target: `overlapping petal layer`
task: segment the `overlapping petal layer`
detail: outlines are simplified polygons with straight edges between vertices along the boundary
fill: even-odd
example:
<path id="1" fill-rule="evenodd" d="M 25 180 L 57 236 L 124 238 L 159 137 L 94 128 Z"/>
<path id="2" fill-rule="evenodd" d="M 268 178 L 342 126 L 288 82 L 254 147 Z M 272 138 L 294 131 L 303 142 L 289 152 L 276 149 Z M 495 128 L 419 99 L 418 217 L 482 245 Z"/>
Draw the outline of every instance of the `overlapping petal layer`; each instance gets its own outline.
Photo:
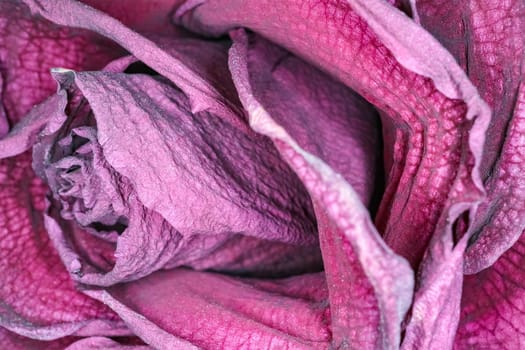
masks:
<path id="1" fill-rule="evenodd" d="M 0 141 L 0 158 L 11 157 L 0 160 L 0 233 L 1 237 L 0 260 L 1 269 L 0 280 L 1 326 L 28 337 L 49 340 L 72 334 L 125 334 L 129 333 L 117 316 L 106 307 L 77 291 L 50 242 L 43 224 L 44 196 L 47 188 L 34 174 L 31 168 L 31 155 L 23 152 L 36 140 L 36 136 L 46 123 L 48 110 L 44 107 L 34 109 L 22 123 L 13 127 L 33 106 L 55 91 L 55 83 L 49 73 L 49 68 L 56 65 L 66 65 L 82 69 L 99 68 L 118 53 L 112 46 L 99 46 L 102 38 L 94 34 L 74 29 L 60 28 L 42 19 L 36 19 L 29 16 L 28 8 L 15 1 L 5 1 L 0 4 L 0 60 L 2 67 L 2 89 L 1 102 L 4 134 L 12 127 L 11 134 Z M 47 101 L 52 105 L 60 104 L 64 97 L 58 96 Z M 9 335 L 6 339 L 15 339 Z"/>
<path id="2" fill-rule="evenodd" d="M 493 110 L 493 116 L 484 150 L 484 156 L 481 168 L 488 194 L 475 217 L 470 231 L 471 245 L 466 252 L 465 272 L 476 275 L 466 277 L 463 288 L 461 321 L 456 340 L 456 349 L 479 348 L 518 348 L 524 340 L 519 326 L 525 319 L 521 301 L 524 295 L 523 274 L 519 268 L 523 259 L 522 238 L 525 222 L 523 218 L 523 158 L 525 153 L 523 139 L 524 126 L 523 111 L 524 95 L 522 83 L 522 67 L 524 55 L 524 3 L 520 1 L 503 2 L 495 1 L 464 1 L 459 6 L 433 1 L 419 1 L 417 6 L 422 25 L 438 38 L 454 55 Z"/>
<path id="3" fill-rule="evenodd" d="M 441 217 L 447 216 L 455 202 L 476 203 L 482 197 L 482 187 L 476 168 L 480 161 L 483 141 L 483 134 L 488 122 L 488 109 L 452 57 L 426 32 L 418 27 L 399 11 L 383 2 L 375 1 L 364 4 L 358 1 L 293 1 L 285 3 L 270 1 L 208 1 L 189 1 L 178 9 L 178 21 L 199 32 L 217 35 L 237 26 L 244 26 L 254 30 L 302 57 L 338 78 L 385 112 L 383 120 L 388 177 L 387 188 L 376 221 L 387 243 L 417 266 Z M 430 63 L 426 58 L 430 51 L 434 58 Z"/>

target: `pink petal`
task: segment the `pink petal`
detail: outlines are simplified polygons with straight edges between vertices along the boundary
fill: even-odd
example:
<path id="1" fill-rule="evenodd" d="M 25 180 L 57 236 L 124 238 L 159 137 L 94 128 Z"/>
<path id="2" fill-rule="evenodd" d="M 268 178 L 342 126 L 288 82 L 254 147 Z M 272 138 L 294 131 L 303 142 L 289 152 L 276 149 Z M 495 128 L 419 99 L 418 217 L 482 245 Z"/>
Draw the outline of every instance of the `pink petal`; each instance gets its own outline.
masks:
<path id="1" fill-rule="evenodd" d="M 245 26 L 261 34 L 320 67 L 348 85 L 384 111 L 383 124 L 385 135 L 388 184 L 376 221 L 388 244 L 397 252 L 408 258 L 414 267 L 419 263 L 440 218 L 440 213 L 448 213 L 455 202 L 476 203 L 482 198 L 482 185 L 476 170 L 481 157 L 483 134 L 488 122 L 488 109 L 452 57 L 428 34 L 400 12 L 381 1 L 368 1 L 366 5 L 359 1 L 296 1 L 284 3 L 277 1 L 233 1 L 209 0 L 184 3 L 178 10 L 179 20 L 193 30 L 215 34 L 224 33 L 227 29 L 238 26 Z M 430 51 L 434 60 L 427 60 Z"/>
<path id="2" fill-rule="evenodd" d="M 36 340 L 24 337 L 11 332 L 3 328 L 0 328 L 0 348 L 4 349 L 15 350 L 62 350 L 70 344 L 76 341 L 76 337 L 70 337 L 62 338 L 57 340 L 49 341 Z"/>
<path id="3" fill-rule="evenodd" d="M 525 297 L 525 275 L 523 269 L 525 262 L 524 235 L 490 267 L 476 274 L 465 277 L 461 307 L 461 318 L 456 336 L 454 349 L 460 350 L 471 349 L 519 349 L 525 342 L 525 338 L 522 327 L 525 323 L 525 315 L 523 301 Z"/>
<path id="4" fill-rule="evenodd" d="M 172 81 L 189 97 L 193 113 L 207 109 L 220 115 L 224 113 L 229 113 L 237 108 L 232 100 L 227 98 L 230 89 L 228 83 L 213 85 L 213 80 L 218 74 L 199 71 L 198 67 L 206 67 L 193 59 L 189 60 L 183 58 L 187 57 L 187 52 L 181 51 L 175 56 L 162 48 L 162 43 L 154 42 L 125 26 L 117 20 L 99 11 L 75 1 L 61 0 L 50 2 L 38 0 L 24 0 L 34 13 L 40 15 L 60 25 L 83 28 L 91 30 L 107 37 L 130 52 L 138 59 L 142 61 L 162 75 Z M 215 72 L 221 71 L 220 64 Z M 203 59 L 207 60 L 204 54 Z"/>
<path id="5" fill-rule="evenodd" d="M 162 267 L 172 267 L 187 264 L 198 267 L 207 266 L 200 260 L 212 254 L 211 261 L 224 265 L 238 261 L 244 254 L 226 241 L 233 240 L 247 248 L 252 242 L 237 236 L 241 234 L 268 241 L 252 252 L 253 256 L 244 261 L 254 267 L 267 261 L 264 257 L 289 255 L 293 252 L 302 258 L 292 259 L 297 266 L 309 266 L 319 260 L 315 222 L 311 212 L 310 201 L 300 182 L 281 160 L 269 141 L 248 130 L 237 129 L 237 116 L 231 115 L 228 119 L 205 113 L 194 115 L 190 112 L 184 95 L 163 80 L 141 75 L 130 75 L 114 73 L 69 73 L 70 81 L 66 85 L 76 84 L 92 108 L 97 124 L 96 142 L 104 148 L 96 151 L 93 164 L 104 163 L 99 170 L 90 171 L 100 177 L 94 185 L 101 184 L 106 190 L 90 187 L 89 193 L 99 191 L 106 194 L 113 187 L 118 189 L 107 197 L 114 208 L 128 206 L 121 214 L 130 218 L 128 227 L 119 238 L 116 251 L 117 263 L 110 275 L 103 276 L 84 273 L 74 278 L 89 284 L 108 285 L 124 280 L 136 279 Z M 58 224 L 48 220 L 49 229 L 59 247 L 66 243 Z M 59 248 L 68 267 L 73 266 L 78 257 L 71 248 Z M 114 184 L 104 172 L 107 167 L 123 177 Z M 49 173 L 47 177 L 54 191 L 57 176 Z M 282 242 L 273 250 L 269 241 Z M 120 204 L 120 196 L 126 198 L 127 204 Z M 218 249 L 223 251 L 222 256 L 213 256 Z M 270 258 L 268 263 L 274 266 L 274 260 Z M 98 195 L 99 204 L 104 196 Z M 277 193 L 274 189 L 287 189 Z"/>
<path id="6" fill-rule="evenodd" d="M 460 6 L 445 4 L 436 4 L 432 1 L 418 1 L 418 9 L 421 15 L 422 25 L 429 29 L 455 56 L 479 90 L 481 95 L 493 109 L 494 113 L 488 132 L 481 169 L 481 173 L 486 185 L 488 196 L 480 208 L 471 228 L 470 232 L 475 242 L 467 251 L 465 269 L 466 273 L 475 273 L 489 266 L 518 240 L 525 228 L 525 217 L 522 204 L 525 199 L 525 193 L 521 184 L 521 175 L 525 169 L 524 161 L 525 145 L 521 137 L 524 125 L 519 111 L 520 95 L 519 88 L 522 78 L 521 68 L 524 49 L 523 34 L 524 23 L 523 12 L 525 8 L 521 2 L 479 1 L 462 2 Z M 441 23 L 454 24 L 445 26 Z"/>
<path id="7" fill-rule="evenodd" d="M 286 131 L 270 117 L 265 108 L 255 97 L 252 91 L 248 59 L 250 54 L 246 34 L 241 31 L 231 33 L 235 42 L 230 52 L 230 68 L 242 102 L 249 114 L 251 127 L 258 132 L 271 137 L 283 157 L 302 179 L 312 198 L 316 211 L 330 300 L 332 343 L 332 347 L 349 346 L 374 349 L 378 348 L 393 349 L 399 347 L 401 322 L 411 302 L 413 283 L 412 271 L 404 259 L 394 254 L 384 243 L 373 226 L 367 212 L 350 185 L 324 162 L 302 149 Z M 289 112 L 292 116 L 294 111 Z"/>
<path id="8" fill-rule="evenodd" d="M 46 188 L 34 175 L 31 169 L 31 157 L 28 153 L 20 154 L 32 145 L 48 118 L 45 114 L 62 103 L 63 97 L 54 97 L 28 114 L 27 119 L 22 119 L 32 106 L 46 98 L 55 89 L 53 80 L 48 73 L 49 68 L 58 64 L 79 68 L 93 68 L 102 66 L 116 53 L 111 45 L 99 46 L 100 37 L 84 32 L 57 27 L 46 21 L 30 17 L 25 6 L 13 1 L 0 3 L 0 58 L 3 68 L 2 73 L 3 87 L 1 104 L 4 112 L 1 117 L 7 118 L 10 125 L 23 120 L 14 127 L 9 135 L 0 140 L 0 157 L 19 156 L 0 160 L 0 221 L 3 246 L 0 261 L 2 268 L 0 275 L 0 297 L 3 307 L 1 325 L 19 334 L 38 339 L 54 339 L 71 334 L 128 334 L 127 329 L 108 308 L 78 292 L 74 287 L 48 239 L 43 225 L 44 195 Z M 11 338 L 11 342 L 18 342 L 19 337 Z"/>
<path id="9" fill-rule="evenodd" d="M 45 20 L 31 16 L 27 7 L 17 1 L 1 1 L 0 8 L 0 61 L 2 65 L 2 91 L 0 107 L 2 107 L 11 126 L 17 123 L 36 104 L 42 101 L 56 91 L 56 85 L 49 73 L 52 67 L 63 66 L 73 68 L 92 69 L 99 68 L 119 53 L 112 44 L 104 41 L 96 34 L 74 29 L 56 26 Z"/>
<path id="10" fill-rule="evenodd" d="M 176 269 L 171 271 L 157 272 L 138 281 L 114 286 L 105 291 L 91 291 L 87 293 L 113 308 L 144 341 L 156 348 L 190 349 L 239 348 L 282 348 L 309 349 L 326 348 L 330 335 L 328 329 L 326 291 L 322 274 L 306 275 L 283 280 L 263 281 L 233 278 L 215 274 Z"/>
<path id="11" fill-rule="evenodd" d="M 74 286 L 50 242 L 43 225 L 44 195 L 47 188 L 32 173 L 30 165 L 31 159 L 29 154 L 25 153 L 16 157 L 0 160 L 0 221 L 2 225 L 1 235 L 0 264 L 3 268 L 0 273 L 0 298 L 3 310 L 0 325 L 16 333 L 33 338 L 49 340 L 72 334 L 82 335 L 97 334 L 127 334 L 128 332 L 119 320 L 108 308 L 77 291 Z"/>
<path id="12" fill-rule="evenodd" d="M 172 25 L 170 16 L 174 10 L 183 0 L 134 0 L 131 5 L 128 0 L 113 0 L 109 1 L 103 0 L 81 0 L 82 2 L 110 15 L 123 23 L 133 29 L 143 33 L 157 33 L 165 35 L 181 35 L 182 29 Z"/>
<path id="13" fill-rule="evenodd" d="M 302 148 L 324 161 L 347 180 L 357 192 L 364 203 L 368 204 L 373 193 L 376 177 L 376 167 L 380 152 L 378 141 L 378 129 L 377 112 L 361 98 L 350 90 L 288 52 L 258 37 L 252 37 L 247 63 L 254 95 L 278 123 L 283 126 Z"/>
<path id="14" fill-rule="evenodd" d="M 111 339 L 102 337 L 89 337 L 77 341 L 68 346 L 63 350 L 152 350 L 152 348 L 146 345 L 141 345 L 123 344 Z"/>

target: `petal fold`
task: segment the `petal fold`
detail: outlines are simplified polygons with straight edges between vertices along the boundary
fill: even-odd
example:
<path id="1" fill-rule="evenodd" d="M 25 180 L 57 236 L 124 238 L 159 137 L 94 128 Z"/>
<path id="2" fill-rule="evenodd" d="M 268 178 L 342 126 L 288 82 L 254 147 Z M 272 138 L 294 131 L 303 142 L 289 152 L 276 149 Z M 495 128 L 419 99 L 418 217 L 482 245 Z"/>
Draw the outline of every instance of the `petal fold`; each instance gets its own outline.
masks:
<path id="1" fill-rule="evenodd" d="M 304 183 L 312 198 L 316 212 L 330 299 L 332 342 L 333 347 L 346 346 L 375 349 L 396 349 L 399 345 L 401 323 L 412 299 L 413 277 L 412 271 L 406 261 L 392 252 L 384 243 L 375 229 L 367 212 L 357 194 L 341 175 L 332 170 L 325 162 L 302 149 L 283 127 L 274 121 L 260 102 L 255 98 L 251 84 L 248 58 L 251 54 L 246 33 L 241 30 L 230 33 L 235 43 L 230 51 L 230 68 L 243 105 L 248 112 L 250 125 L 256 131 L 271 138 L 283 157 L 296 172 Z M 293 115 L 294 109 L 286 114 Z"/>

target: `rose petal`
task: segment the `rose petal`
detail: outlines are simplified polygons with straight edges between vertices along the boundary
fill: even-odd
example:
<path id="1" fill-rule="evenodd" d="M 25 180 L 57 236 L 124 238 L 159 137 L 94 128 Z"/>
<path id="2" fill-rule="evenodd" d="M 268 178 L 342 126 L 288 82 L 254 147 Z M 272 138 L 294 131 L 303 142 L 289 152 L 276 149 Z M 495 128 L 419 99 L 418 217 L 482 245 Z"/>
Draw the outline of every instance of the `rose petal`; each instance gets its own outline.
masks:
<path id="1" fill-rule="evenodd" d="M 16 157 L 0 160 L 0 221 L 2 225 L 1 236 L 0 263 L 3 267 L 0 273 L 0 297 L 2 308 L 0 325 L 16 333 L 33 338 L 49 340 L 72 334 L 82 335 L 99 334 L 128 334 L 127 330 L 113 313 L 104 306 L 77 291 L 73 285 L 50 242 L 43 225 L 44 196 L 46 189 L 30 170 L 31 157 L 25 153 Z"/>
<path id="2" fill-rule="evenodd" d="M 273 273 L 308 271 L 320 263 L 315 224 L 309 199 L 298 179 L 280 158 L 268 140 L 255 134 L 245 127 L 239 130 L 235 114 L 223 118 L 207 113 L 191 114 L 185 96 L 165 80 L 144 75 L 130 75 L 114 73 L 77 73 L 56 71 L 57 79 L 66 87 L 75 83 L 93 110 L 97 125 L 97 136 L 83 135 L 94 155 L 93 164 L 84 169 L 97 177 L 95 181 L 86 179 L 79 189 L 85 188 L 84 204 L 71 214 L 85 226 L 95 219 L 89 217 L 99 212 L 105 215 L 109 202 L 113 208 L 123 207 L 121 214 L 129 219 L 127 229 L 119 236 L 115 255 L 117 264 L 108 271 L 92 270 L 82 267 L 81 251 L 75 252 L 73 238 L 63 233 L 72 231 L 54 215 L 47 216 L 46 222 L 52 238 L 75 279 L 88 284 L 107 285 L 142 277 L 158 269 L 183 265 L 240 272 L 254 271 L 258 274 L 274 269 Z M 57 184 L 60 177 L 53 169 L 77 158 L 69 156 L 59 162 L 47 165 L 46 175 L 56 198 L 65 195 Z M 86 196 L 101 191 L 96 199 L 101 210 L 86 204 Z M 247 235 L 267 243 L 246 239 L 240 235 Z M 45 164 L 50 156 L 38 156 Z M 88 260 L 93 260 L 93 254 L 87 252 Z M 90 214 L 85 213 L 83 207 L 90 209 Z M 248 255 L 245 248 L 254 248 Z M 283 262 L 288 255 L 294 258 Z M 79 134 L 81 127 L 72 131 Z M 49 145 L 47 149 L 60 149 Z M 82 216 L 89 220 L 83 223 Z"/>
<path id="3" fill-rule="evenodd" d="M 50 341 L 46 341 L 36 340 L 24 337 L 11 332 L 3 328 L 0 328 L 0 348 L 4 349 L 15 350 L 63 350 L 69 344 L 73 343 L 76 339 L 75 337 L 69 337 L 63 338 L 56 340 Z"/>
<path id="4" fill-rule="evenodd" d="M 228 85 L 223 87 L 222 84 L 214 85 L 208 75 L 200 71 L 196 67 L 206 67 L 206 65 L 200 65 L 194 60 L 185 60 L 174 56 L 154 42 L 126 27 L 117 20 L 99 11 L 75 1 L 61 0 L 50 2 L 38 0 L 24 0 L 34 13 L 41 15 L 57 24 L 88 29 L 106 36 L 130 52 L 137 58 L 176 84 L 188 97 L 194 113 L 205 110 L 209 110 L 220 115 L 228 114 L 237 109 L 230 99 L 224 97 L 228 95 Z"/>
<path id="5" fill-rule="evenodd" d="M 319 232 L 329 291 L 332 326 L 332 347 L 349 346 L 374 349 L 378 348 L 393 349 L 399 347 L 401 322 L 411 302 L 413 283 L 412 271 L 404 259 L 394 254 L 384 243 L 373 226 L 366 210 L 349 184 L 321 160 L 303 150 L 289 135 L 284 129 L 273 120 L 252 93 L 248 61 L 248 46 L 245 32 L 239 31 L 230 34 L 235 42 L 230 52 L 230 68 L 242 102 L 249 114 L 251 127 L 258 132 L 271 137 L 284 158 L 297 173 L 309 191 L 315 206 L 319 227 Z"/>
<path id="6" fill-rule="evenodd" d="M 525 236 L 520 235 L 518 240 L 497 259 L 490 267 L 471 276 L 466 276 L 464 281 L 461 311 L 461 318 L 455 345 L 456 349 L 485 348 L 519 348 L 525 341 L 525 337 L 520 327 L 525 321 L 525 312 L 522 304 L 525 299 L 525 276 L 522 267 L 525 262 L 523 244 Z M 525 89 L 521 84 L 516 101 L 516 107 L 507 132 L 507 140 L 503 148 L 503 154 L 500 159 L 501 172 L 509 170 L 505 185 L 510 185 L 512 193 L 501 191 L 514 199 L 509 201 L 503 197 L 501 205 L 502 211 L 497 214 L 507 216 L 501 221 L 494 220 L 494 224 L 500 224 L 511 229 L 518 224 L 514 219 L 513 212 L 508 208 L 515 204 L 514 200 L 521 198 L 523 190 L 519 158 L 515 153 L 521 154 L 524 150 L 521 139 L 524 132 L 523 126 L 525 115 Z M 502 187 L 497 187 L 494 191 L 494 197 L 498 196 Z M 488 234 L 485 239 L 495 239 L 494 235 Z M 496 239 L 495 245 L 501 243 Z"/>
<path id="7" fill-rule="evenodd" d="M 438 5 L 431 1 L 418 1 L 418 10 L 421 15 L 421 24 L 435 35 L 455 56 L 479 90 L 481 95 L 495 111 L 489 127 L 481 165 L 481 173 L 486 185 L 488 196 L 478 212 L 469 233 L 474 243 L 467 251 L 465 266 L 466 273 L 475 273 L 489 266 L 518 240 L 525 228 L 525 217 L 522 204 L 525 199 L 525 193 L 520 179 L 525 167 L 523 160 L 525 153 L 522 137 L 523 121 L 519 112 L 520 94 L 518 90 L 522 80 L 521 68 L 523 60 L 525 43 L 522 38 L 525 27 L 523 15 L 524 5 L 520 2 L 505 3 L 498 1 L 472 1 L 464 2 L 459 6 Z M 454 24 L 445 26 L 441 23 L 449 23 Z"/>
<path id="8" fill-rule="evenodd" d="M 82 2 L 108 14 L 122 22 L 126 25 L 133 29 L 143 33 L 157 33 L 171 36 L 176 35 L 187 34 L 182 32 L 182 28 L 176 27 L 172 24 L 170 16 L 174 10 L 182 0 L 134 0 L 132 5 L 126 0 L 114 0 L 110 1 L 102 0 L 82 0 Z"/>
<path id="9" fill-rule="evenodd" d="M 151 350 L 152 348 L 146 345 L 130 345 L 122 344 L 114 340 L 108 338 L 100 337 L 90 337 L 83 339 L 79 340 L 65 348 L 65 350 L 107 350 L 111 349 L 118 350 Z"/>
<path id="10" fill-rule="evenodd" d="M 277 1 L 242 1 L 242 5 L 234 1 L 209 0 L 184 3 L 178 10 L 179 20 L 193 30 L 215 34 L 224 33 L 227 29 L 238 26 L 246 26 L 280 44 L 341 80 L 384 111 L 383 124 L 387 154 L 388 185 L 376 221 L 387 242 L 397 252 L 408 258 L 414 267 L 418 264 L 436 228 L 441 213 L 448 213 L 455 202 L 478 203 L 484 192 L 476 169 L 481 157 L 483 135 L 489 119 L 488 109 L 466 77 L 450 55 L 431 36 L 396 9 L 381 1 L 368 1 L 366 5 L 359 1 L 297 1 L 284 3 Z M 430 51 L 434 60 L 427 60 Z"/>
<path id="11" fill-rule="evenodd" d="M 375 183 L 375 169 L 380 151 L 378 147 L 378 124 L 375 110 L 357 95 L 343 85 L 333 80 L 288 52 L 283 50 L 259 37 L 252 37 L 248 57 L 249 72 L 254 95 L 278 123 L 283 126 L 302 148 L 324 161 L 347 180 L 357 192 L 364 203 L 368 205 Z"/>
<path id="12" fill-rule="evenodd" d="M 109 309 L 80 293 L 75 289 L 49 241 L 43 226 L 44 195 L 46 188 L 34 175 L 31 169 L 31 156 L 26 153 L 12 158 L 0 160 L 0 221 L 3 246 L 1 250 L 0 263 L 3 267 L 0 274 L 0 298 L 2 305 L 1 325 L 17 333 L 39 339 L 55 339 L 70 334 L 128 334 L 127 329 Z M 0 4 L 0 58 L 5 89 L 2 93 L 2 104 L 11 125 L 22 119 L 9 135 L 0 140 L 0 153 L 2 158 L 21 153 L 32 145 L 47 119 L 46 113 L 62 103 L 63 96 L 53 97 L 28 114 L 27 120 L 21 118 L 32 106 L 47 97 L 54 90 L 54 82 L 48 74 L 48 68 L 60 63 L 79 68 L 94 68 L 104 65 L 109 58 L 116 55 L 111 46 L 101 47 L 97 46 L 99 38 L 85 32 L 57 27 L 46 21 L 29 17 L 26 7 L 15 1 L 5 1 Z"/>
<path id="13" fill-rule="evenodd" d="M 10 124 L 14 126 L 36 104 L 44 100 L 56 90 L 56 84 L 48 72 L 52 67 L 63 66 L 74 68 L 92 69 L 99 68 L 121 52 L 115 50 L 115 46 L 105 41 L 98 35 L 85 31 L 56 26 L 43 19 L 34 17 L 30 15 L 27 7 L 18 1 L 9 0 L 0 2 L 0 61 L 2 65 L 2 78 L 1 105 Z"/>
<path id="14" fill-rule="evenodd" d="M 191 349 L 202 348 L 206 349 L 223 348 L 282 348 L 309 349 L 326 348 L 329 334 L 326 316 L 326 291 L 322 274 L 306 275 L 283 280 L 266 281 L 244 280 L 215 274 L 176 269 L 171 271 L 157 272 L 138 281 L 114 286 L 105 291 L 88 291 L 89 295 L 102 301 L 114 309 L 145 342 L 156 348 Z"/>

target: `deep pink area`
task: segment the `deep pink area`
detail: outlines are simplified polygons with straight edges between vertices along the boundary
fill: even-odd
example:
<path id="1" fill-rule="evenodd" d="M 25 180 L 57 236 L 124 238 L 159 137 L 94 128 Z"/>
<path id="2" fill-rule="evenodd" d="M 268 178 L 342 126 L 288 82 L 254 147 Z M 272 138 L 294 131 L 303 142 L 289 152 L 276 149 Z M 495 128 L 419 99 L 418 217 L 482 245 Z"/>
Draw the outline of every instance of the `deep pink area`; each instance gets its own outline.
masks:
<path id="1" fill-rule="evenodd" d="M 0 161 L 0 177 L 2 181 L 0 188 L 0 222 L 2 222 L 0 260 L 3 267 L 0 276 L 0 300 L 10 309 L 6 309 L 2 325 L 19 332 L 39 338 L 51 339 L 73 332 L 82 327 L 81 321 L 106 320 L 108 325 L 115 324 L 118 319 L 107 307 L 78 292 L 50 242 L 43 225 L 44 198 L 47 188 L 32 172 L 30 164 L 31 158 L 29 153 Z M 39 327 L 50 326 L 48 331 L 39 332 Z"/>
<path id="2" fill-rule="evenodd" d="M 175 26 L 171 22 L 171 16 L 174 10 L 183 0 L 134 0 L 132 4 L 125 0 L 113 0 L 109 1 L 103 0 L 82 0 L 80 1 L 108 14 L 124 23 L 126 25 L 140 32 L 149 33 L 157 33 L 165 35 L 178 35 L 184 30 Z"/>
<path id="3" fill-rule="evenodd" d="M 436 90 L 431 80 L 411 72 L 400 65 L 391 53 L 380 41 L 363 19 L 356 14 L 346 2 L 336 1 L 294 1 L 285 3 L 277 1 L 231 1 L 209 0 L 185 13 L 181 11 L 179 20 L 191 29 L 206 33 L 218 34 L 237 26 L 249 27 L 327 71 L 348 85 L 385 112 L 384 124 L 390 137 L 386 138 L 387 164 L 393 165 L 388 171 L 387 187 L 376 222 L 386 241 L 395 251 L 408 258 L 414 266 L 418 264 L 436 227 L 439 218 L 456 201 L 477 199 L 481 192 L 471 176 L 477 155 L 472 155 L 467 136 L 472 124 L 466 120 L 466 106 L 462 101 L 449 99 Z M 454 192 L 453 188 L 468 189 Z"/>
<path id="4" fill-rule="evenodd" d="M 56 26 L 41 18 L 37 19 L 31 16 L 27 7 L 15 1 L 3 1 L 0 5 L 0 62 L 3 69 L 1 75 L 2 85 L 5 89 L 2 93 L 2 104 L 11 126 L 20 120 L 35 104 L 40 102 L 56 91 L 56 84 L 49 73 L 50 68 L 57 67 L 92 69 L 99 68 L 116 55 L 115 46 L 101 37 L 93 33 L 70 28 Z"/>
<path id="5" fill-rule="evenodd" d="M 137 312 L 163 330 L 203 348 L 236 348 L 241 347 L 254 348 L 265 348 L 271 346 L 282 348 L 291 347 L 299 349 L 325 348 L 330 338 L 325 286 L 322 274 L 306 275 L 285 280 L 266 281 L 244 280 L 228 277 L 222 275 L 184 270 L 173 270 L 164 272 L 157 272 L 143 279 L 127 284 L 111 287 L 107 296 L 94 293 L 119 310 L 119 314 L 130 323 L 132 328 L 149 344 L 158 344 L 159 339 L 155 339 L 152 333 L 143 331 L 143 321 L 133 316 L 132 312 Z"/>
<path id="6" fill-rule="evenodd" d="M 523 158 L 525 154 L 524 145 L 520 138 L 523 127 L 522 112 L 518 110 L 520 102 L 518 89 L 522 79 L 521 69 L 525 45 L 522 38 L 525 27 L 525 22 L 522 15 L 525 8 L 521 2 L 479 1 L 466 1 L 459 6 L 433 1 L 420 1 L 418 7 L 422 22 L 456 57 L 480 92 L 482 96 L 493 109 L 493 117 L 488 131 L 481 171 L 487 188 L 488 198 L 481 207 L 473 223 L 471 234 L 475 236 L 476 243 L 466 251 L 466 273 L 474 273 L 489 266 L 517 240 L 525 228 L 525 217 L 522 204 L 525 198 L 519 178 L 525 168 Z M 442 25 L 450 22 L 454 25 Z"/>
<path id="7" fill-rule="evenodd" d="M 13 157 L 0 160 L 0 232 L 1 237 L 0 262 L 2 269 L 0 273 L 0 299 L 5 308 L 2 312 L 2 325 L 18 333 L 35 338 L 52 339 L 73 333 L 86 334 L 99 332 L 116 333 L 126 332 L 123 324 L 118 321 L 118 317 L 105 306 L 78 292 L 74 286 L 50 242 L 43 224 L 44 197 L 47 188 L 34 174 L 31 168 L 31 154 L 26 153 Z M 102 66 L 119 52 L 111 45 L 92 33 L 58 27 L 42 19 L 36 19 L 30 16 L 28 8 L 14 1 L 5 1 L 0 4 L 0 61 L 3 87 L 1 104 L 11 127 L 22 118 L 29 109 L 55 91 L 56 85 L 49 73 L 50 67 L 63 66 L 80 69 L 94 69 Z M 27 139 L 19 142 L 34 141 L 33 134 Z M 8 142 L 1 147 L 18 146 Z M 14 153 L 3 148 L 0 153 Z M 28 147 L 24 144 L 15 154 Z M 18 342 L 17 337 L 10 337 L 12 342 Z"/>
<path id="8" fill-rule="evenodd" d="M 67 337 L 52 341 L 46 341 L 36 340 L 20 336 L 7 330 L 3 328 L 0 328 L 0 346 L 2 349 L 17 350 L 62 350 L 75 341 L 79 338 L 71 337 Z"/>
<path id="9" fill-rule="evenodd" d="M 525 321 L 525 312 L 522 304 L 525 297 L 525 275 L 522 267 L 525 262 L 524 236 L 518 232 L 511 232 L 521 220 L 523 209 L 523 186 L 520 179 L 523 175 L 521 168 L 524 161 L 522 156 L 525 150 L 521 140 L 525 131 L 525 91 L 521 84 L 512 121 L 507 132 L 507 139 L 500 160 L 500 174 L 497 185 L 490 187 L 489 202 L 484 205 L 496 208 L 491 221 L 480 238 L 480 246 L 474 246 L 475 254 L 467 255 L 474 264 L 483 257 L 483 253 L 489 254 L 495 251 L 490 248 L 509 241 L 505 235 L 516 234 L 519 241 L 512 244 L 511 248 L 505 250 L 497 249 L 504 252 L 495 263 L 486 269 L 465 278 L 463 288 L 461 322 L 456 341 L 456 349 L 469 349 L 472 343 L 477 347 L 495 347 L 505 349 L 518 348 L 525 340 L 521 326 Z M 517 210 L 512 207 L 517 206 Z"/>
<path id="10" fill-rule="evenodd" d="M 373 107 L 344 85 L 334 80 L 292 54 L 261 38 L 253 36 L 250 40 L 250 48 L 248 52 L 248 70 L 254 96 L 264 107 L 276 122 L 280 124 L 302 148 L 321 159 L 338 172 L 351 184 L 365 204 L 369 203 L 374 190 L 379 154 L 379 125 L 377 113 Z"/>
<path id="11" fill-rule="evenodd" d="M 418 1 L 417 5 L 422 24 L 438 38 L 455 56 L 493 110 L 493 119 L 489 128 L 481 170 L 484 178 L 488 196 L 479 209 L 469 233 L 474 236 L 472 246 L 467 249 L 465 260 L 465 272 L 474 275 L 464 278 L 461 319 L 456 342 L 456 349 L 483 348 L 496 348 L 509 349 L 518 348 L 524 340 L 520 326 L 524 321 L 524 313 L 520 303 L 523 298 L 523 275 L 519 267 L 523 264 L 522 234 L 525 227 L 523 202 L 525 194 L 521 178 L 523 174 L 525 147 L 523 140 L 524 126 L 524 90 L 521 84 L 524 49 L 523 35 L 524 29 L 523 6 L 522 2 L 478 1 L 464 1 L 460 5 L 437 1 Z"/>
<path id="12" fill-rule="evenodd" d="M 263 61 L 272 62 L 272 55 L 257 45 L 250 46 L 248 37 L 242 29 L 229 33 L 235 43 L 230 51 L 229 65 L 243 105 L 248 112 L 250 124 L 254 130 L 271 138 L 283 157 L 290 165 L 304 183 L 314 203 L 318 225 L 329 296 L 332 335 L 331 346 L 338 347 L 350 345 L 365 349 L 383 347 L 388 349 L 398 347 L 400 339 L 400 325 L 412 297 L 413 281 L 412 272 L 406 261 L 392 252 L 380 238 L 357 194 L 342 176 L 338 174 L 325 163 L 302 149 L 299 144 L 291 136 L 295 130 L 289 134 L 267 111 L 276 112 L 272 100 L 258 99 L 256 84 L 260 83 L 260 67 L 250 65 L 250 59 L 257 55 Z M 299 118 L 301 113 L 292 109 L 289 113 L 289 119 Z M 277 120 L 283 120 L 277 111 Z"/>

